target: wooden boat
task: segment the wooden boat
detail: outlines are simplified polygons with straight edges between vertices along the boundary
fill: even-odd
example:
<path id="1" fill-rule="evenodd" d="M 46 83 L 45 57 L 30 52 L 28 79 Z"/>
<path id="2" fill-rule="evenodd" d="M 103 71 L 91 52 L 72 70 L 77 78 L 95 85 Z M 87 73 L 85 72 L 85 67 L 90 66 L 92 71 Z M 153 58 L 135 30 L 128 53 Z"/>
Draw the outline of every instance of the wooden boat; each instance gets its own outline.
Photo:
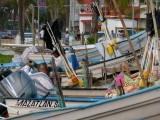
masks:
<path id="1" fill-rule="evenodd" d="M 148 88 L 144 89 L 128 94 L 117 97 L 96 102 L 91 104 L 83 105 L 75 107 L 69 107 L 52 110 L 48 110 L 39 112 L 35 112 L 28 114 L 15 117 L 11 118 L 13 120 L 21 119 L 26 120 L 30 119 L 39 120 L 37 119 L 49 120 L 53 119 L 60 120 L 64 119 L 67 120 L 84 119 L 83 120 L 93 119 L 100 120 L 117 120 L 121 119 L 125 120 L 142 119 L 160 119 L 160 96 L 159 92 L 160 90 L 160 86 L 155 86 Z"/>

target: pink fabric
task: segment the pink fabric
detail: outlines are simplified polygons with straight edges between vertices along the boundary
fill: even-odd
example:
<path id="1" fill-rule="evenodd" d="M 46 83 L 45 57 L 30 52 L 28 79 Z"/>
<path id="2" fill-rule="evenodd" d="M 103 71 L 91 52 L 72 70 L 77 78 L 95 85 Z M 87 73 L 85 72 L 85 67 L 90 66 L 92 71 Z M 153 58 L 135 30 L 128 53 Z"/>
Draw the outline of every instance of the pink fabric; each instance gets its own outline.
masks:
<path id="1" fill-rule="evenodd" d="M 124 86 L 124 74 L 120 74 L 115 78 L 116 84 L 116 86 L 121 86 L 121 84 L 122 82 L 122 86 Z M 121 82 L 120 81 L 121 79 Z"/>

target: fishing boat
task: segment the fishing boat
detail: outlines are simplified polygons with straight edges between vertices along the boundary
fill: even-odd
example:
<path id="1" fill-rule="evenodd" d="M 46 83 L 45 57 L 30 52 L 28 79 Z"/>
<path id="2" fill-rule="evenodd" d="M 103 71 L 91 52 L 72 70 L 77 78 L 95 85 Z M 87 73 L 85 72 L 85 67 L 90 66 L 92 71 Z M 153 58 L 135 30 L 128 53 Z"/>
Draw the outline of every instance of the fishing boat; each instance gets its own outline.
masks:
<path id="1" fill-rule="evenodd" d="M 0 83 L 0 98 L 1 102 L 0 106 L 1 110 L 3 107 L 4 110 L 1 114 L 5 111 L 4 107 L 8 108 L 8 112 L 10 117 L 16 115 L 24 114 L 35 111 L 50 109 L 61 107 L 62 107 L 58 96 L 56 93 L 56 87 L 54 87 L 47 75 L 44 73 L 39 72 L 34 74 L 30 76 L 25 72 L 23 70 L 19 70 L 14 72 L 9 74 L 9 75 L 2 73 L 1 78 L 2 76 Z M 64 101 L 67 107 L 72 106 L 86 104 L 98 101 L 99 100 L 104 99 L 104 97 L 106 89 L 80 89 L 76 88 L 79 92 L 80 93 L 75 93 L 76 89 L 66 89 L 68 88 L 64 89 Z M 86 93 L 84 92 L 87 91 Z"/>
<path id="2" fill-rule="evenodd" d="M 112 58 L 120 57 L 120 56 L 131 52 L 130 47 L 128 44 L 128 42 L 127 38 L 123 38 L 122 40 L 118 41 L 115 40 L 117 39 L 106 40 L 99 43 L 97 43 L 95 44 L 97 49 L 102 56 L 103 56 L 103 58 L 105 53 L 105 60 L 114 59 Z M 146 45 L 147 41 L 147 33 L 144 31 L 140 31 L 142 32 L 139 32 L 131 36 L 130 35 L 130 39 L 133 45 L 135 51 L 140 50 Z M 109 51 L 107 51 L 104 53 L 104 49 L 107 49 L 107 45 L 108 46 L 111 45 L 114 52 L 114 54 L 112 53 L 113 54 L 109 54 Z M 116 43 L 118 48 L 116 49 L 115 50 L 114 46 Z M 105 48 L 103 46 L 104 44 Z"/>
<path id="3" fill-rule="evenodd" d="M 27 98 L 29 99 L 24 98 L 20 98 L 8 97 L 4 98 L 5 100 L 5 107 L 7 107 L 7 111 L 10 118 L 11 117 L 17 116 L 34 112 L 42 111 L 47 110 L 55 109 L 60 108 L 59 101 L 58 103 L 58 98 L 53 96 L 54 97 L 48 97 L 44 99 L 39 99 Z M 88 104 L 99 101 L 100 100 L 104 99 L 104 97 L 85 98 L 81 97 L 80 98 L 76 97 L 66 97 L 64 98 L 66 107 L 76 106 L 85 105 L 83 104 Z"/>
<path id="4" fill-rule="evenodd" d="M 138 119 L 151 119 L 160 118 L 160 103 L 159 105 L 160 100 L 160 96 L 159 92 L 160 90 L 160 86 L 152 86 L 154 87 L 147 88 L 128 94 L 114 98 L 104 100 L 96 102 L 91 104 L 78 106 L 74 107 L 61 108 L 53 110 L 48 110 L 39 112 L 35 112 L 15 117 L 11 118 L 12 120 L 17 119 L 21 119 L 25 120 L 30 119 L 35 119 L 33 120 L 40 119 L 48 120 L 52 119 L 61 120 L 65 118 L 66 120 L 85 119 L 93 119 L 100 120 L 104 119 L 115 120 L 121 119 L 125 120 Z"/>

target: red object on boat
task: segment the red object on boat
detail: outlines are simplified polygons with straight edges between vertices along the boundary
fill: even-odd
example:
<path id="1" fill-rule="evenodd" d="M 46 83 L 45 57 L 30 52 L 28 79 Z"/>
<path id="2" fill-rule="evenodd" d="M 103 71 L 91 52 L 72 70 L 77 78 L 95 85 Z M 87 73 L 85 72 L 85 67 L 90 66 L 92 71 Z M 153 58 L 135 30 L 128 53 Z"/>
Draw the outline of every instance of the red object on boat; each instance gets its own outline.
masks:
<path id="1" fill-rule="evenodd" d="M 82 0 L 77 3 L 81 4 L 90 4 L 94 1 L 92 0 Z"/>
<path id="2" fill-rule="evenodd" d="M 78 84 L 78 78 L 74 75 L 72 75 L 71 78 L 73 84 Z"/>

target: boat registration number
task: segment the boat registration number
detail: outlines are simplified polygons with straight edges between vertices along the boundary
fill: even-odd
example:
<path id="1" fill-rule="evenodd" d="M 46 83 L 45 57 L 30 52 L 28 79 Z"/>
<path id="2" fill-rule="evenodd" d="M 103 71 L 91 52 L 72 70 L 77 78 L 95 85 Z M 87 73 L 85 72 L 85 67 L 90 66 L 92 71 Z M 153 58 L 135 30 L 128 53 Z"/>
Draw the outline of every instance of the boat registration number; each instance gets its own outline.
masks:
<path id="1" fill-rule="evenodd" d="M 23 107 L 33 107 L 48 108 L 55 108 L 59 107 L 58 101 L 53 101 L 45 100 L 47 101 L 43 100 L 17 100 L 16 105 L 14 106 Z"/>

